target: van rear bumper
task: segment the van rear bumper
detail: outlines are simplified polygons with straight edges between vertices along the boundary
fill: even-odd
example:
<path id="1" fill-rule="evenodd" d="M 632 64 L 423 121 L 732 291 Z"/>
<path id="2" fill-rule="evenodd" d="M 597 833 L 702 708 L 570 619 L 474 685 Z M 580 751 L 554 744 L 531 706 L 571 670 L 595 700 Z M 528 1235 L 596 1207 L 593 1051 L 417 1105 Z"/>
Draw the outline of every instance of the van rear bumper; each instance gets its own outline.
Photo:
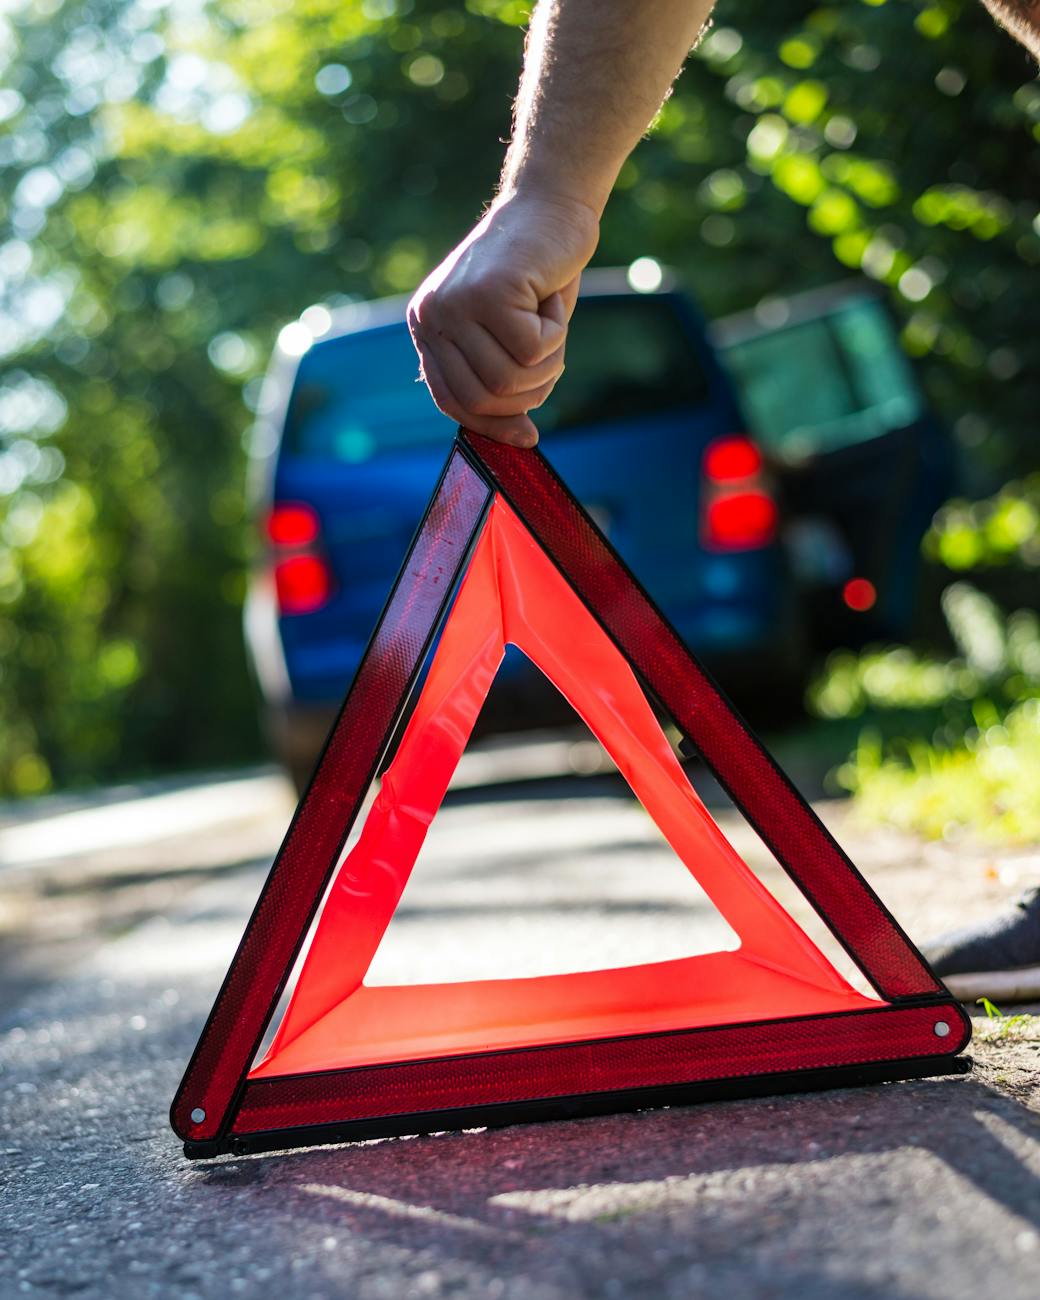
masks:
<path id="1" fill-rule="evenodd" d="M 306 702 L 290 700 L 265 703 L 262 716 L 263 730 L 269 749 L 301 793 L 306 786 L 341 706 L 341 702 Z M 489 707 L 482 711 L 474 729 L 474 737 L 497 733 L 506 733 L 568 724 L 574 721 L 573 711 L 552 685 L 536 670 L 527 666 L 502 676 L 496 681 Z"/>
<path id="2" fill-rule="evenodd" d="M 810 662 L 799 630 L 794 624 L 770 642 L 753 647 L 702 653 L 703 665 L 747 717 L 753 727 L 786 723 L 800 715 Z M 487 707 L 482 711 L 473 733 L 476 737 L 572 724 L 575 715 L 553 685 L 531 665 L 523 664 L 496 679 Z M 269 702 L 264 709 L 264 730 L 272 752 L 301 792 L 305 788 L 342 702 L 287 701 Z"/>
<path id="3" fill-rule="evenodd" d="M 339 704 L 305 704 L 291 701 L 266 704 L 262 717 L 264 733 L 272 754 L 288 773 L 298 792 L 302 792 L 309 780 L 339 709 Z"/>

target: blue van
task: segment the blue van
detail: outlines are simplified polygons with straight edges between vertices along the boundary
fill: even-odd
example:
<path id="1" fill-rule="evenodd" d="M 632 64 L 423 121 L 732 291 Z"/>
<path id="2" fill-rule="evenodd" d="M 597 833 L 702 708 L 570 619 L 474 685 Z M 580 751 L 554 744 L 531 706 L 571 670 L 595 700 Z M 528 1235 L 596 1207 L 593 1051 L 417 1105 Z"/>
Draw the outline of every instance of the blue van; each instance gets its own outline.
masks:
<path id="1" fill-rule="evenodd" d="M 780 542 L 778 510 L 760 450 L 745 432 L 732 386 L 717 360 L 696 307 L 664 274 L 646 275 L 612 271 L 586 272 L 569 334 L 566 375 L 536 417 L 545 453 L 689 643 L 731 691 L 764 695 L 800 678 L 804 662 L 797 605 Z M 456 432 L 419 381 L 402 298 L 338 308 L 313 307 L 282 332 L 265 384 L 253 443 L 254 495 L 264 540 L 246 604 L 246 636 L 265 704 L 267 729 L 275 751 L 299 784 L 306 779 L 339 701 L 350 682 Z M 493 698 L 492 727 L 543 722 L 550 689 L 519 654 L 505 662 Z"/>
<path id="2" fill-rule="evenodd" d="M 921 542 L 938 508 L 957 490 L 956 453 L 948 433 L 929 406 L 911 362 L 901 347 L 896 323 L 878 286 L 856 279 L 788 296 L 767 299 L 751 310 L 714 322 L 709 335 L 734 381 L 752 433 L 768 460 L 781 497 L 785 541 L 800 589 L 807 631 L 816 650 L 859 646 L 872 641 L 908 641 L 918 628 Z"/>

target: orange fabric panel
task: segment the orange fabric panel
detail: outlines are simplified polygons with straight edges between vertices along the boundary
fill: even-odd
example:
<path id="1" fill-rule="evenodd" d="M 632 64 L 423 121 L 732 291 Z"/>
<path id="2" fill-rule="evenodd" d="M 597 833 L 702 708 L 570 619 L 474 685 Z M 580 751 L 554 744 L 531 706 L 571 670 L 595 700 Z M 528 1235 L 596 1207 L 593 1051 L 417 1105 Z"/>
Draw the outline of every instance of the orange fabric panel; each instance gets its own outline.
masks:
<path id="1" fill-rule="evenodd" d="M 254 1077 L 518 1045 L 876 1006 L 876 1000 L 857 995 L 742 861 L 694 792 L 626 660 L 506 504 L 499 498 L 493 506 L 454 604 L 413 714 L 356 842 L 337 871 L 281 1025 Z M 399 988 L 366 988 L 363 979 L 395 909 L 509 643 L 516 645 L 546 674 L 597 736 L 671 846 L 742 941 L 740 951 L 575 975 Z"/>
<path id="2" fill-rule="evenodd" d="M 250 1077 L 265 1077 L 543 1044 L 782 1018 L 792 1014 L 819 1014 L 878 1007 L 878 1003 L 855 992 L 826 989 L 761 965 L 737 952 L 720 952 L 611 970 L 507 980 L 360 988 L 255 1069 Z"/>

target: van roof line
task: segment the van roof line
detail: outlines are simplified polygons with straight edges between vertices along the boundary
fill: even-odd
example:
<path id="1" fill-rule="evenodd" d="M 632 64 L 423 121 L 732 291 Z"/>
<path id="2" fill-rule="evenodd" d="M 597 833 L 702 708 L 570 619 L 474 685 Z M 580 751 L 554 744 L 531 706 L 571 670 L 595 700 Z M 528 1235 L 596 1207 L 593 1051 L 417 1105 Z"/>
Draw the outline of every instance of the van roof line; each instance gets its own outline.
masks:
<path id="1" fill-rule="evenodd" d="M 399 294 L 379 299 L 346 303 L 333 308 L 324 303 L 313 304 L 325 307 L 330 312 L 331 320 L 328 328 L 314 339 L 317 343 L 366 329 L 398 324 L 404 320 L 411 294 Z M 678 279 L 671 269 L 662 267 L 662 283 L 650 294 L 635 290 L 629 284 L 627 267 L 587 269 L 582 275 L 580 297 L 595 297 L 616 295 L 635 296 L 650 296 L 674 291 L 678 286 Z"/>

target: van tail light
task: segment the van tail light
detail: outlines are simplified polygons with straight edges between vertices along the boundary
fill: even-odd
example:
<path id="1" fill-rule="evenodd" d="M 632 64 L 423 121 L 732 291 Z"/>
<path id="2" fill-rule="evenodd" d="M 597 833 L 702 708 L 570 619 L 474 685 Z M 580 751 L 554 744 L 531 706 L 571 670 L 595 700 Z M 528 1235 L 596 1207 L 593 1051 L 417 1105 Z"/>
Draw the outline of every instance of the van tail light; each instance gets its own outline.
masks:
<path id="1" fill-rule="evenodd" d="M 316 542 L 320 532 L 320 524 L 316 511 L 310 506 L 303 503 L 277 503 L 272 509 L 267 519 L 266 530 L 268 538 L 275 546 L 293 547 L 306 546 Z"/>
<path id="2" fill-rule="evenodd" d="M 322 607 L 330 598 L 332 587 L 329 566 L 322 558 L 313 555 L 299 554 L 276 562 L 274 568 L 275 588 L 280 613 L 288 615 L 312 612 Z"/>
<path id="3" fill-rule="evenodd" d="M 758 448 L 747 436 L 721 437 L 706 448 L 704 458 L 704 473 L 709 481 L 717 484 L 738 482 L 760 475 L 764 461 Z"/>
<path id="4" fill-rule="evenodd" d="M 333 575 L 327 560 L 320 550 L 320 522 L 317 512 L 306 503 L 282 502 L 273 506 L 265 522 L 265 533 L 270 546 L 270 554 L 278 611 L 280 615 L 296 615 L 314 612 L 327 603 L 334 589 Z"/>
<path id="5" fill-rule="evenodd" d="M 842 598 L 846 606 L 852 611 L 861 613 L 869 610 L 877 603 L 877 592 L 873 583 L 868 579 L 856 576 L 845 582 L 842 592 Z"/>
<path id="6" fill-rule="evenodd" d="M 720 549 L 746 549 L 764 546 L 770 543 L 776 535 L 778 518 L 776 504 L 770 496 L 760 491 L 742 491 L 718 497 L 707 505 L 705 521 L 706 540 L 714 547 Z"/>
<path id="7" fill-rule="evenodd" d="M 723 551 L 755 549 L 769 545 L 776 539 L 780 515 L 765 475 L 762 453 L 747 435 L 732 435 L 715 440 L 705 448 L 702 465 L 704 482 L 702 496 L 702 540 L 709 549 Z"/>

